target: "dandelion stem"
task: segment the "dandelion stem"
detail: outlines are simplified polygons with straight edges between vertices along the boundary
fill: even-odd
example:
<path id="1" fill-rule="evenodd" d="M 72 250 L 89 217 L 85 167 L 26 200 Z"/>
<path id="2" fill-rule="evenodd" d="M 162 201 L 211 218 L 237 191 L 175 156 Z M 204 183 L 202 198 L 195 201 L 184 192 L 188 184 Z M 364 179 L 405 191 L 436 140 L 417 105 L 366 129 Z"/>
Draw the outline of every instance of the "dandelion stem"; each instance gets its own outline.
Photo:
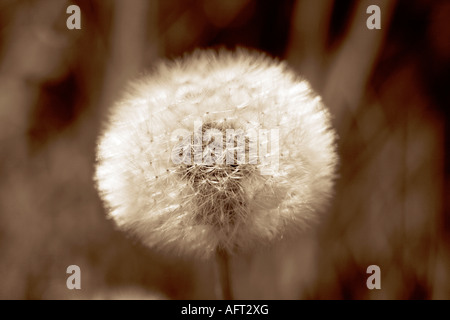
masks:
<path id="1" fill-rule="evenodd" d="M 233 300 L 232 290 L 231 285 L 230 276 L 229 255 L 225 250 L 218 248 L 216 251 L 216 258 L 218 270 L 218 274 L 219 282 L 223 300 Z"/>

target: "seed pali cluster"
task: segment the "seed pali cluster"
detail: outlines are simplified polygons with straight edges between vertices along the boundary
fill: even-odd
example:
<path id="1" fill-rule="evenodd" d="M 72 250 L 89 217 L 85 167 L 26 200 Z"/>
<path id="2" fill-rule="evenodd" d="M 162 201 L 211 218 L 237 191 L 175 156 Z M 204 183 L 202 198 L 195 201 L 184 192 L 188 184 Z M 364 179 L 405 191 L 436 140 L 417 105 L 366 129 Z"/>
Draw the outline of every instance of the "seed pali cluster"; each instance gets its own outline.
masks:
<path id="1" fill-rule="evenodd" d="M 336 166 L 335 135 L 331 127 L 328 112 L 317 95 L 313 93 L 307 81 L 300 78 L 284 64 L 261 53 L 238 50 L 234 52 L 199 50 L 176 61 L 159 63 L 150 75 L 132 83 L 120 101 L 113 106 L 110 116 L 98 141 L 97 162 L 95 178 L 99 192 L 108 210 L 108 215 L 122 229 L 140 238 L 144 244 L 156 249 L 165 249 L 179 253 L 207 256 L 219 250 L 234 252 L 282 237 L 287 232 L 305 227 L 328 203 L 332 192 Z M 265 140 L 250 133 L 277 132 Z M 221 135 L 214 137 L 206 134 L 209 129 Z M 226 134 L 230 130 L 241 133 L 239 137 Z M 201 161 L 194 161 L 199 149 Z M 185 132 L 183 139 L 174 132 Z"/>

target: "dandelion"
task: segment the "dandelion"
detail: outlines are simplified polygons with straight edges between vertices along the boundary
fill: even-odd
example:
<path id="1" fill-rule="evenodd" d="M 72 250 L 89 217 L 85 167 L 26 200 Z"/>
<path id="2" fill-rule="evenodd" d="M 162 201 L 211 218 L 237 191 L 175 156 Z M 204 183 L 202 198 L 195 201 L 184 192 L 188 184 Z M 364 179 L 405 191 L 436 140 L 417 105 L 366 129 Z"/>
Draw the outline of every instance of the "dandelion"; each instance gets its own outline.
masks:
<path id="1" fill-rule="evenodd" d="M 225 51 L 199 50 L 175 61 L 158 63 L 152 73 L 132 83 L 121 100 L 114 105 L 104 129 L 98 141 L 97 162 L 95 178 L 99 192 L 108 212 L 119 228 L 137 236 L 145 244 L 153 248 L 206 257 L 216 252 L 231 253 L 252 248 L 256 245 L 278 239 L 288 232 L 305 227 L 328 203 L 332 193 L 337 157 L 335 149 L 335 134 L 331 127 L 329 113 L 306 80 L 299 77 L 283 62 L 270 58 L 264 54 L 241 49 L 233 52 Z"/>

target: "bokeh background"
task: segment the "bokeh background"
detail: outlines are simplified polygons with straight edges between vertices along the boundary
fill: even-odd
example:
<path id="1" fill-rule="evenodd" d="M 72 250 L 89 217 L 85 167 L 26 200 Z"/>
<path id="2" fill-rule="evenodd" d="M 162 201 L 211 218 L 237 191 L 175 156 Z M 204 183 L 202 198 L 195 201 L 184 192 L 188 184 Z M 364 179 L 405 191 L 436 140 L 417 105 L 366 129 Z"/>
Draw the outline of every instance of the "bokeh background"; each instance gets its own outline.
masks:
<path id="1" fill-rule="evenodd" d="M 292 67 L 307 78 L 329 107 L 339 136 L 340 165 L 335 197 L 329 211 L 322 214 L 320 224 L 296 237 L 250 254 L 235 256 L 231 262 L 231 278 L 234 297 L 240 299 L 450 299 L 450 250 L 449 163 L 446 152 L 449 147 L 449 130 L 445 122 L 450 104 L 450 2 L 445 0 L 370 0 L 309 0 L 285 1 L 225 0 L 81 0 L 72 2 L 59 0 L 0 0 L 0 299 L 112 299 L 123 298 L 214 299 L 218 297 L 214 262 L 175 257 L 149 250 L 117 230 L 105 214 L 92 182 L 96 138 L 107 110 L 128 81 L 151 68 L 158 59 L 176 57 L 199 47 L 252 47 L 288 61 Z M 367 267 L 373 264 L 381 267 L 381 291 L 366 288 Z M 366 29 L 367 7 L 374 4 L 381 8 L 381 30 Z M 81 30 L 68 30 L 66 9 L 72 3 L 81 8 Z M 66 268 L 74 264 L 81 267 L 81 290 L 68 290 Z"/>

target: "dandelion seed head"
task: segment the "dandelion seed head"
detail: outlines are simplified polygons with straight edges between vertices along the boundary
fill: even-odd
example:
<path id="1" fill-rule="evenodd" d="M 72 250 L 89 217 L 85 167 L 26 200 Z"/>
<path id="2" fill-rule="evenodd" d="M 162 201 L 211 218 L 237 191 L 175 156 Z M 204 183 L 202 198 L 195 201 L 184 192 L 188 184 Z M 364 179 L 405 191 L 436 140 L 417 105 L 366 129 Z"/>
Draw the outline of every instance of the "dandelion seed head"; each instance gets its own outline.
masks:
<path id="1" fill-rule="evenodd" d="M 95 180 L 101 197 L 108 211 L 108 215 L 120 228 L 137 236 L 149 247 L 208 257 L 219 248 L 232 252 L 251 248 L 255 245 L 276 239 L 292 229 L 301 229 L 328 205 L 332 192 L 337 158 L 335 147 L 335 134 L 331 127 L 329 113 L 306 80 L 300 78 L 283 63 L 260 53 L 243 50 L 225 51 L 199 50 L 176 61 L 159 63 L 152 74 L 132 83 L 121 100 L 114 105 L 98 142 Z M 277 129 L 277 140 L 267 144 L 267 154 L 260 154 L 257 161 L 251 162 L 251 146 L 249 132 L 267 132 Z M 272 159 L 277 156 L 277 169 L 270 174 L 263 173 L 265 159 Z M 183 144 L 178 144 L 176 131 L 190 133 Z M 229 130 L 241 134 L 243 145 L 238 145 L 234 136 L 226 136 Z M 192 161 L 196 150 L 201 150 L 201 159 L 210 161 L 198 163 Z M 223 147 L 218 155 L 209 148 L 212 141 Z M 179 163 L 173 162 L 174 155 L 188 154 Z M 279 146 L 279 153 L 274 156 L 275 145 Z M 203 138 L 196 139 L 197 134 Z"/>

